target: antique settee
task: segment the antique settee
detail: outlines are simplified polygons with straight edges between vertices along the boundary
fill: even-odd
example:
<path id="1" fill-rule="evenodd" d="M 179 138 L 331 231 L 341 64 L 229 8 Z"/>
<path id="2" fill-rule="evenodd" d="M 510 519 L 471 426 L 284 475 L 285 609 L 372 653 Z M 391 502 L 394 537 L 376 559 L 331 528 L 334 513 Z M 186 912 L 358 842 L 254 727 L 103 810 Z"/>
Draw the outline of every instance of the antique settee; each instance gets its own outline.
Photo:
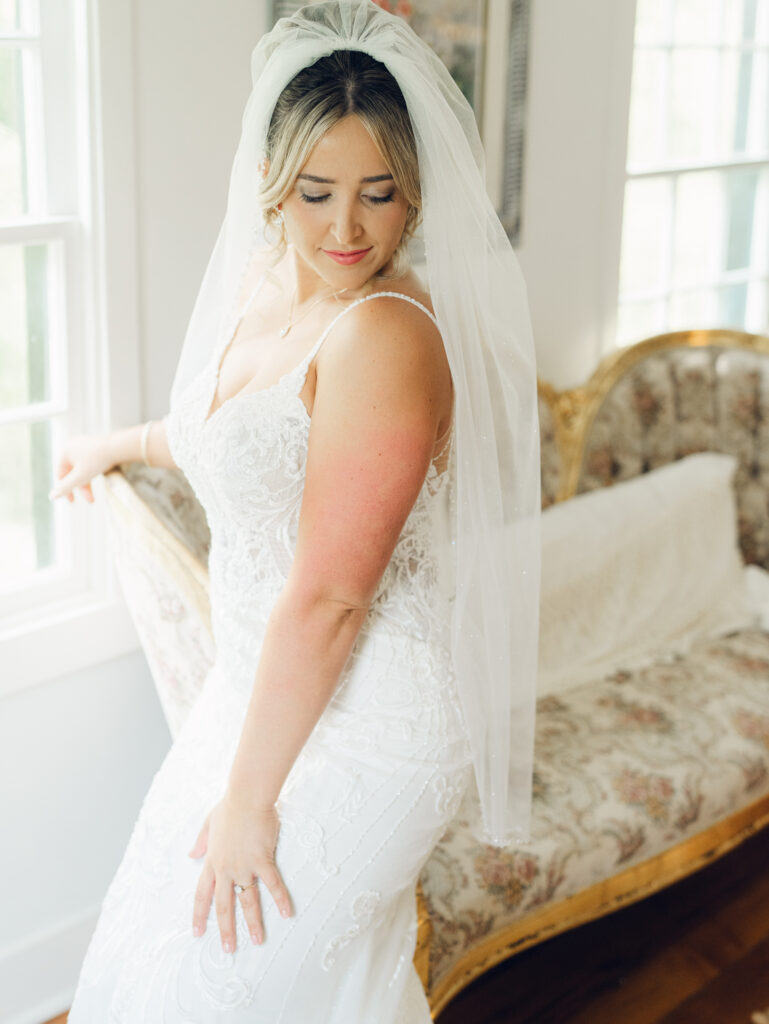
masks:
<path id="1" fill-rule="evenodd" d="M 531 843 L 500 850 L 472 838 L 463 806 L 425 866 L 417 888 L 419 923 L 415 960 L 435 1017 L 457 992 L 495 964 L 525 948 L 644 897 L 720 856 L 769 822 L 769 621 L 756 620 L 740 629 L 696 639 L 685 653 L 664 650 L 637 668 L 623 666 L 538 699 Z M 619 484 L 702 450 L 734 455 L 735 529 L 743 562 L 769 569 L 769 338 L 730 331 L 695 331 L 654 337 L 605 358 L 584 386 L 558 392 L 543 380 L 539 383 L 543 510 L 593 490 Z M 127 463 L 106 474 L 104 492 L 121 581 L 173 735 L 190 709 L 214 653 L 209 624 L 206 560 L 209 538 L 204 516 L 182 473 Z"/>

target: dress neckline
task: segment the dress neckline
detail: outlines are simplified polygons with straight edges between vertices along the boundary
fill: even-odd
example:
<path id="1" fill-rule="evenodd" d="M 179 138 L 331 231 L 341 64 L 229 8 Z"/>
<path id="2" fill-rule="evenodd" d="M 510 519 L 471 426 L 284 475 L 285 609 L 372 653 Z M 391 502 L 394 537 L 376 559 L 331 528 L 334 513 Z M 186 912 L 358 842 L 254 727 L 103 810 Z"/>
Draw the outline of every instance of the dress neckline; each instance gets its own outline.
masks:
<path id="1" fill-rule="evenodd" d="M 257 389 L 249 389 L 248 383 L 233 395 L 228 397 L 212 411 L 211 406 L 215 398 L 223 362 L 244 317 L 253 299 L 260 289 L 266 277 L 266 272 L 263 272 L 239 315 L 229 337 L 212 361 L 213 372 L 210 389 L 206 390 L 206 400 L 203 406 L 202 428 L 206 429 L 224 408 L 241 399 L 268 394 L 276 390 L 295 374 L 304 369 L 301 379 L 303 385 L 311 361 L 325 338 L 338 319 L 356 305 L 379 295 L 394 295 L 416 304 L 431 318 L 437 327 L 437 320 L 424 304 L 402 292 L 388 291 L 373 292 L 368 295 L 360 297 L 341 310 L 337 314 L 324 329 L 319 337 L 299 363 L 287 371 L 271 385 Z M 302 408 L 309 424 L 310 416 L 297 388 L 295 396 Z"/>

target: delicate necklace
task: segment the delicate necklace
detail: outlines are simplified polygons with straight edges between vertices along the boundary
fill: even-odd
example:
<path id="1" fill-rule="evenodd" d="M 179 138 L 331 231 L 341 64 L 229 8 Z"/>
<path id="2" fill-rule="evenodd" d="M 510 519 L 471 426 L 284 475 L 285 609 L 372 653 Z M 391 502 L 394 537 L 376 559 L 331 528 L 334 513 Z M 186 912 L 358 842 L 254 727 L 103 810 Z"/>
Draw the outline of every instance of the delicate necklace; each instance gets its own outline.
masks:
<path id="1" fill-rule="evenodd" d="M 293 319 L 289 314 L 289 319 L 279 332 L 280 336 L 284 337 L 295 323 L 302 319 L 313 307 L 325 299 L 332 297 L 336 297 L 343 292 L 348 290 L 348 288 L 344 288 L 333 293 L 331 296 L 325 295 L 315 300 L 301 315 Z M 296 296 L 296 288 L 292 297 L 289 313 L 291 312 Z"/>

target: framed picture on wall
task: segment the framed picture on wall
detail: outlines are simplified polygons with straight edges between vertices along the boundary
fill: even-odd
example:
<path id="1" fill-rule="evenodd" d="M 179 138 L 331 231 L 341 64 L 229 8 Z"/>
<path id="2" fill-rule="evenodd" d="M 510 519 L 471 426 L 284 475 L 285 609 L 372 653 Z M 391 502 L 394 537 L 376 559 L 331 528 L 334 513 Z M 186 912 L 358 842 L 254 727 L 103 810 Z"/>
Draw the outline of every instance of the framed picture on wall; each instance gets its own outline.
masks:
<path id="1" fill-rule="evenodd" d="M 529 20 L 529 0 L 372 0 L 380 6 L 405 19 L 444 62 L 474 111 L 486 154 L 486 180 L 488 193 L 513 245 L 520 244 Z M 272 0 L 272 23 L 305 5 L 301 0 Z"/>

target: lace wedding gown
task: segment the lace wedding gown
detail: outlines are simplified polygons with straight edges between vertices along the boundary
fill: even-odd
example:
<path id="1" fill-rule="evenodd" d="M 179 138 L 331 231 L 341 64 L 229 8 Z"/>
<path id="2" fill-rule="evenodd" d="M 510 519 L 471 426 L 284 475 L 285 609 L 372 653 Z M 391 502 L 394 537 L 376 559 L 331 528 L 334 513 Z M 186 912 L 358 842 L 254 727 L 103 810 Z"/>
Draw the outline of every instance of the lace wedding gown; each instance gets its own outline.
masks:
<path id="1" fill-rule="evenodd" d="M 449 473 L 431 465 L 333 695 L 286 780 L 277 803 L 281 826 L 275 858 L 293 902 L 294 916 L 282 919 L 267 888 L 259 881 L 266 940 L 253 946 L 236 896 L 236 951 L 223 952 L 213 900 L 204 935 L 192 936 L 193 899 L 204 861 L 187 856 L 209 811 L 222 796 L 241 731 L 267 618 L 290 568 L 299 519 L 310 419 L 300 395 L 310 363 L 336 321 L 359 303 L 388 293 L 426 307 L 402 293 L 380 292 L 358 299 L 334 318 L 302 362 L 269 388 L 234 396 L 209 415 L 224 345 L 165 420 L 169 447 L 206 511 L 211 533 L 209 561 L 211 612 L 217 655 L 198 698 L 149 788 L 121 863 L 108 890 L 80 974 L 68 1024 L 427 1024 L 432 1018 L 412 961 L 417 931 L 415 888 L 420 870 L 456 812 L 471 774 L 470 754 L 448 651 L 449 610 L 438 589 L 432 527 L 437 501 Z"/>

